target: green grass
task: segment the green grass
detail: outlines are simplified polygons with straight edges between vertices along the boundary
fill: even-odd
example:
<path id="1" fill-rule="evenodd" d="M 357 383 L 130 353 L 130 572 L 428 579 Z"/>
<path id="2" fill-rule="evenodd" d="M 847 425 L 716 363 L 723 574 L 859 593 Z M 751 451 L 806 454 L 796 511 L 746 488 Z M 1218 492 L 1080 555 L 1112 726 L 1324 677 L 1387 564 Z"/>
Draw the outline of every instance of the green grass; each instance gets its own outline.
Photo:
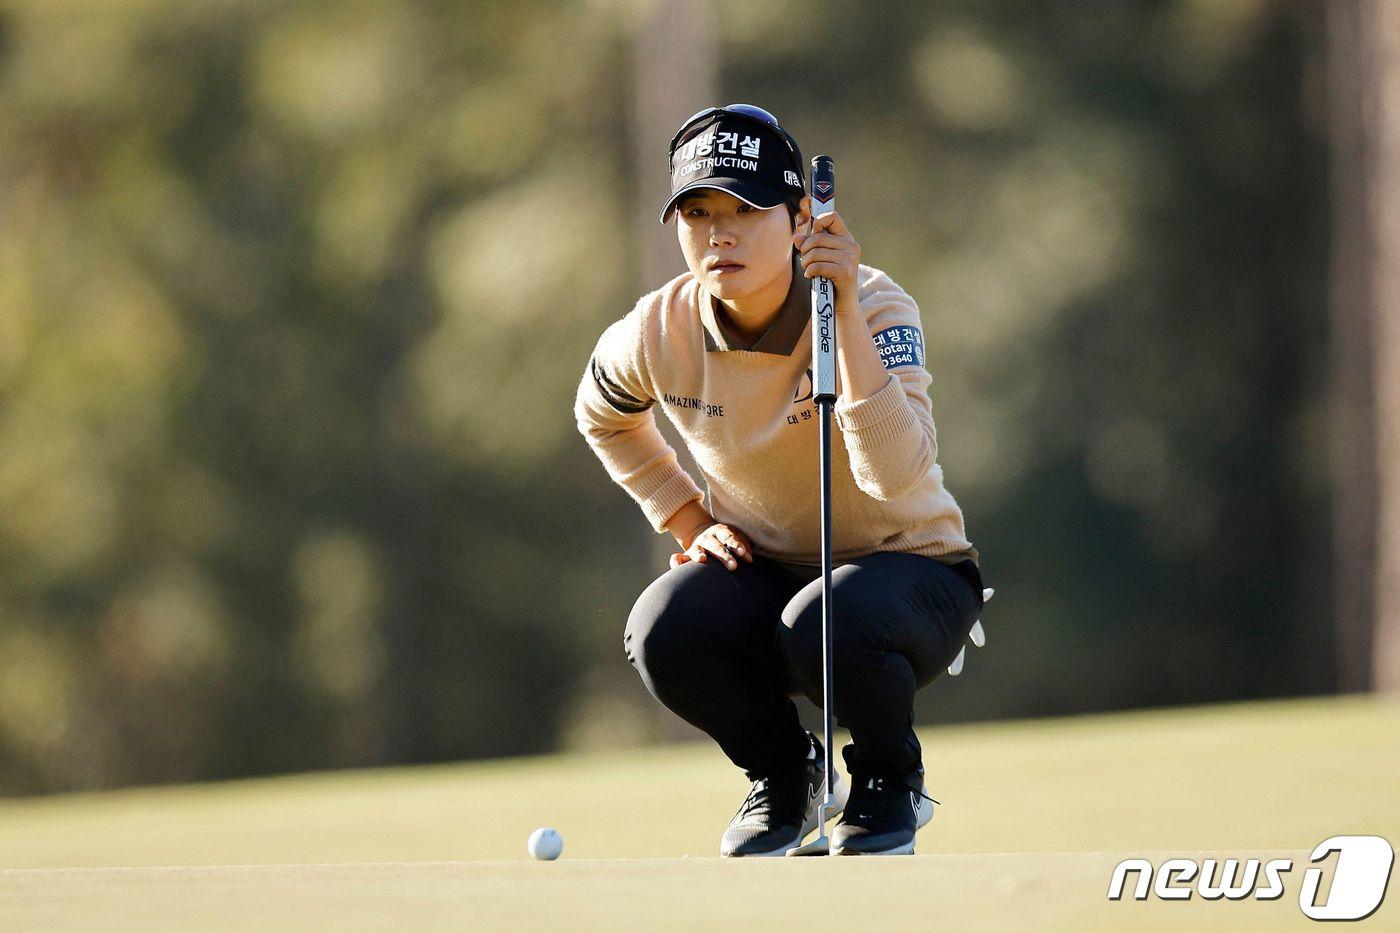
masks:
<path id="1" fill-rule="evenodd" d="M 457 765 L 316 774 L 215 784 L 83 794 L 0 802 L 0 927 L 0 929 L 313 929 L 525 927 L 701 929 L 733 924 L 760 925 L 848 919 L 863 928 L 1175 929 L 1188 924 L 1238 928 L 1308 925 L 1295 901 L 1309 850 L 1335 833 L 1376 834 L 1400 845 L 1400 702 L 1352 696 L 936 728 L 921 731 L 930 791 L 942 804 L 918 841 L 918 857 L 901 859 L 718 860 L 718 838 L 748 784 L 710 743 Z M 1287 894 L 1277 902 L 1108 902 L 1104 895 L 1113 864 L 1129 854 L 1161 859 L 1167 853 L 1295 858 Z M 525 838 L 541 824 L 558 828 L 566 843 L 560 862 L 535 864 L 525 855 Z M 1400 917 L 1400 908 L 1387 903 L 1365 925 L 1384 928 Z"/>

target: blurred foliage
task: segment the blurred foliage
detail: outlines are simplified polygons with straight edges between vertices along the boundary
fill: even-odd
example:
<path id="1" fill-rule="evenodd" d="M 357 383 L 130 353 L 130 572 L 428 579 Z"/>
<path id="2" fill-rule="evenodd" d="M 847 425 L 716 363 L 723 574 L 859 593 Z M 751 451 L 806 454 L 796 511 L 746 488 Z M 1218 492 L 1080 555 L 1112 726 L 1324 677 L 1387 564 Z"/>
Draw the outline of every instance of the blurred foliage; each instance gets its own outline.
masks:
<path id="1" fill-rule="evenodd" d="M 623 660 L 619 637 L 633 599 L 655 575 L 652 532 L 587 451 L 572 422 L 572 394 L 598 333 L 652 283 L 637 282 L 629 140 L 639 133 L 659 154 L 674 128 L 629 125 L 630 45 L 640 3 L 130 1 L 73 5 L 7 0 L 0 16 L 0 793 L 32 792 L 388 762 L 445 760 L 647 739 L 666 721 Z M 718 6 L 724 98 L 759 102 L 779 114 L 808 151 L 830 151 L 842 165 L 843 208 L 870 262 L 887 270 L 921 302 L 944 468 L 999 597 L 987 612 L 988 650 L 973 656 L 967 675 L 921 694 L 923 722 L 1329 690 L 1332 686 L 1323 479 L 1324 148 L 1308 93 L 1316 10 L 1307 4 L 1235 2 L 729 3 Z"/>

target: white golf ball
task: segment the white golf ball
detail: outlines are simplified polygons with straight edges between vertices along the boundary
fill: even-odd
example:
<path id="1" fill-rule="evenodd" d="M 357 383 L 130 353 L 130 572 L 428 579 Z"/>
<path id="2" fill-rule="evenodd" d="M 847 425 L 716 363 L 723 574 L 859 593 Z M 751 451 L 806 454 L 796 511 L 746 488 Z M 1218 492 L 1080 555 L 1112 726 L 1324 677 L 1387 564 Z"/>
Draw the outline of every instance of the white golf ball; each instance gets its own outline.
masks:
<path id="1" fill-rule="evenodd" d="M 537 860 L 554 860 L 561 854 L 563 846 L 563 839 L 555 829 L 543 827 L 536 830 L 530 835 L 527 846 L 530 855 Z"/>

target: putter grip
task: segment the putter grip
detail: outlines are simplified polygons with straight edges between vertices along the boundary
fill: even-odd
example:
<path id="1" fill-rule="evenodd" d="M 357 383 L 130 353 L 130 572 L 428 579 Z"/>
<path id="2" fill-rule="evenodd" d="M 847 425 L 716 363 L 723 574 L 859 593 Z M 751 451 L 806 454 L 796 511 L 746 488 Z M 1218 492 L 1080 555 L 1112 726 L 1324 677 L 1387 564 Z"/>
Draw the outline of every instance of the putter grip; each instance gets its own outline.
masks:
<path id="1" fill-rule="evenodd" d="M 834 285 L 829 279 L 819 276 L 812 278 L 811 295 L 813 322 L 813 370 L 814 400 L 834 402 L 837 396 L 835 351 L 836 341 L 834 314 Z M 819 154 L 812 159 L 812 216 L 816 218 L 835 210 L 835 172 L 833 158 Z"/>

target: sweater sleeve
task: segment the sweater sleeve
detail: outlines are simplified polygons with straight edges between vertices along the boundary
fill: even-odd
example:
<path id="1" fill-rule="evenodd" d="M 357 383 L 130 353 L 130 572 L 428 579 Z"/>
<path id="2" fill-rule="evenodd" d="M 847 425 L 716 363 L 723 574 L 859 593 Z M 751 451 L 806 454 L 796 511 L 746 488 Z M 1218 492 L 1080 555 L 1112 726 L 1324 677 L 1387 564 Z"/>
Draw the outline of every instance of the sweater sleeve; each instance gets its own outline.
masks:
<path id="1" fill-rule="evenodd" d="M 656 533 L 665 533 L 665 522 L 687 503 L 704 495 L 678 462 L 675 452 L 658 430 L 652 408 L 656 400 L 643 351 L 643 311 L 646 302 L 640 302 L 628 315 L 609 326 L 599 339 L 578 387 L 574 410 L 578 428 L 611 477 L 637 502 Z"/>
<path id="2" fill-rule="evenodd" d="M 933 379 L 925 367 L 920 315 L 915 301 L 882 273 L 869 283 L 873 291 L 860 304 L 871 309 L 866 315 L 871 337 L 890 377 L 885 386 L 870 397 L 852 402 L 839 397 L 834 408 L 857 486 L 876 500 L 890 500 L 908 492 L 923 480 L 936 463 L 938 449 L 931 402 L 927 390 Z"/>

